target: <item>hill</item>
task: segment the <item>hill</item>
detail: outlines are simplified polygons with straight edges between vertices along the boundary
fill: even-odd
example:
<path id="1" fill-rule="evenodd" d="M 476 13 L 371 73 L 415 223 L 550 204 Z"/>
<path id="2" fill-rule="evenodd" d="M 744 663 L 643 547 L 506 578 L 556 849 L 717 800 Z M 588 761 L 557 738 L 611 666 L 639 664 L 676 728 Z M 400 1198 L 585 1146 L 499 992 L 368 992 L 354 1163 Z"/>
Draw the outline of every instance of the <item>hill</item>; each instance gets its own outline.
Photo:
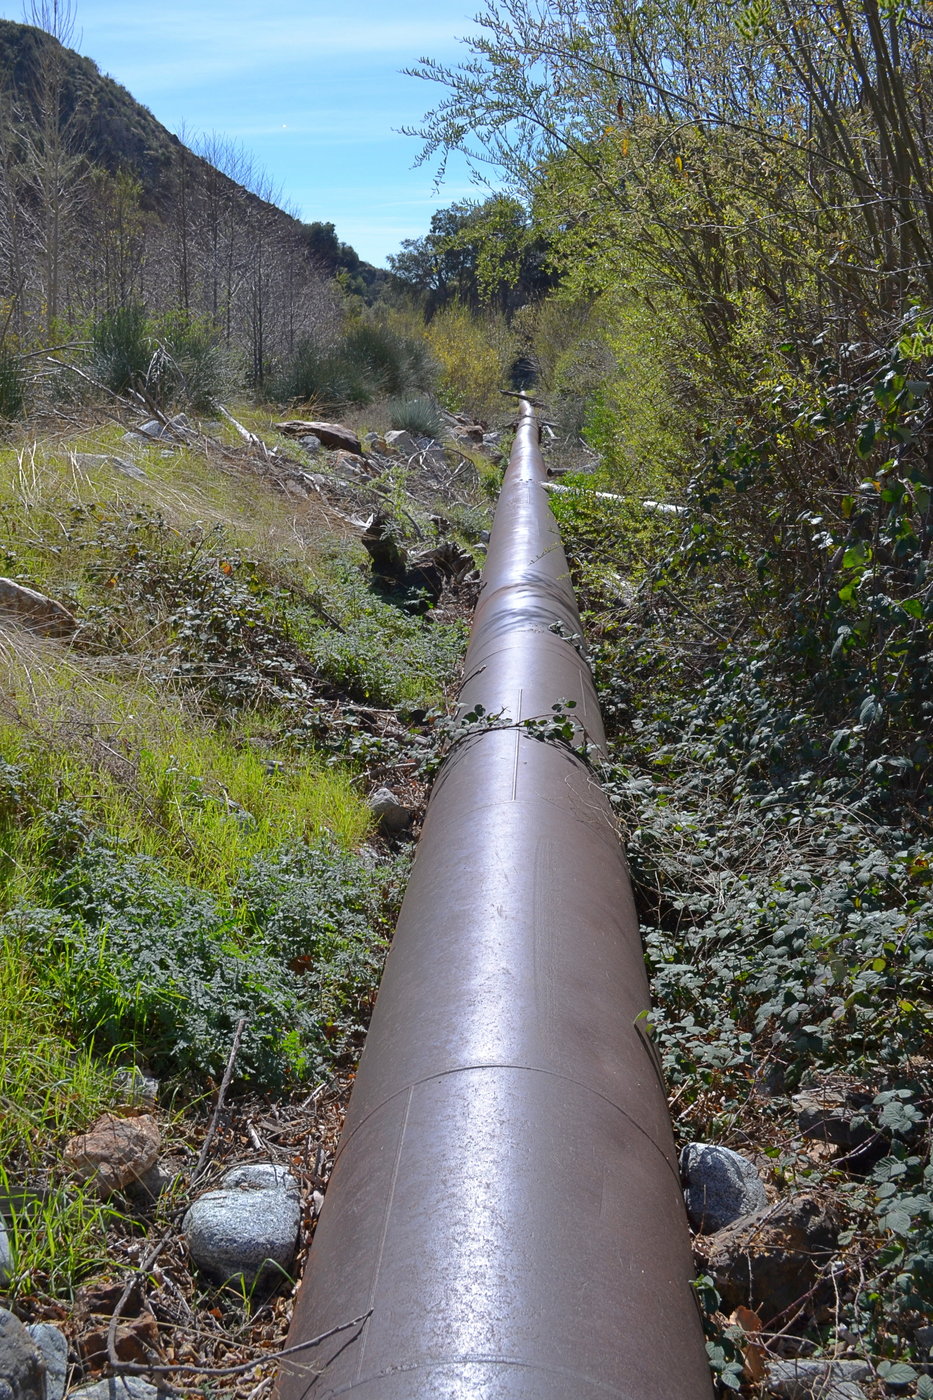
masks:
<path id="1" fill-rule="evenodd" d="M 6 328 L 21 347 L 65 337 L 99 314 L 137 301 L 151 312 L 181 311 L 187 316 L 207 317 L 226 347 L 244 355 L 250 378 L 261 383 L 270 364 L 291 351 L 309 324 L 334 319 L 332 283 L 335 277 L 365 299 L 375 294 L 387 275 L 361 261 L 353 249 L 338 241 L 331 223 L 304 224 L 275 203 L 276 193 L 243 150 L 214 137 L 198 152 L 187 147 L 89 59 L 65 47 L 42 29 L 0 20 L 0 134 L 4 154 L 0 171 L 0 251 L 9 295 Z"/>

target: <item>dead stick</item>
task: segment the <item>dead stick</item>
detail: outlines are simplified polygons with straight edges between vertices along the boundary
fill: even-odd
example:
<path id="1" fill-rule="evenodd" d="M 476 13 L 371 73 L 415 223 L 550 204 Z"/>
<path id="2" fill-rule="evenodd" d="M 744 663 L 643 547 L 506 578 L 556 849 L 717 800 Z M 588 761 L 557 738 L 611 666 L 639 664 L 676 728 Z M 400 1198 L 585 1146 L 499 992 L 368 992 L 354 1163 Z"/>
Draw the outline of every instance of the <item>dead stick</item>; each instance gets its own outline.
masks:
<path id="1" fill-rule="evenodd" d="M 373 1308 L 346 1323 L 339 1324 L 315 1337 L 276 1351 L 267 1352 L 249 1361 L 225 1367 L 210 1367 L 191 1364 L 160 1365 L 149 1366 L 143 1363 L 117 1362 L 114 1367 L 120 1374 L 143 1375 L 149 1374 L 160 1375 L 184 1374 L 217 1377 L 243 1374 L 260 1365 L 279 1360 L 316 1346 L 342 1332 L 364 1324 L 372 1314 Z"/>
<path id="2" fill-rule="evenodd" d="M 226 1067 L 211 1120 L 190 1184 L 196 1182 L 205 1167 L 229 1086 L 246 1024 L 247 1018 L 241 1017 L 237 1025 Z"/>

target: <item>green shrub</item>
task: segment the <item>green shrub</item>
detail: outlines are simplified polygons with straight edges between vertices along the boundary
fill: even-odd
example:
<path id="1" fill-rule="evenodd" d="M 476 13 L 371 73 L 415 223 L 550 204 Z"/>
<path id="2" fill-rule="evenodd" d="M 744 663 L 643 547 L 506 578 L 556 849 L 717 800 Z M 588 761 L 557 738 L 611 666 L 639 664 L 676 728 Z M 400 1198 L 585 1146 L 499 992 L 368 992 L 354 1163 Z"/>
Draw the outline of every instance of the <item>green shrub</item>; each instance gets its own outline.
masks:
<path id="1" fill-rule="evenodd" d="M 428 388 L 433 378 L 431 357 L 427 346 L 423 340 L 400 335 L 376 323 L 362 322 L 350 331 L 344 343 L 343 354 L 354 364 L 360 366 L 369 381 L 380 395 L 399 395 L 411 390 Z"/>
<path id="2" fill-rule="evenodd" d="M 23 906 L 6 915 L 4 930 L 30 952 L 35 978 L 41 979 L 77 1038 L 100 1054 L 131 1043 L 164 1075 L 218 1076 L 222 1072 L 239 1018 L 247 1021 L 238 1063 L 238 1076 L 268 1087 L 322 1072 L 356 1044 L 368 1018 L 399 896 L 401 863 L 380 867 L 372 857 L 347 853 L 330 842 L 284 847 L 277 856 L 252 861 L 228 901 L 165 876 L 155 859 L 132 856 L 92 836 L 62 869 L 47 906 Z"/>
<path id="3" fill-rule="evenodd" d="M 22 417 L 25 410 L 25 379 L 22 366 L 22 362 L 18 356 L 6 350 L 0 350 L 0 421 L 12 421 Z"/>
<path id="4" fill-rule="evenodd" d="M 184 405 L 195 411 L 210 411 L 229 381 L 229 366 L 214 329 L 208 322 L 179 311 L 169 313 L 158 320 L 150 319 L 143 304 L 135 303 L 109 310 L 93 325 L 91 333 L 92 361 L 96 376 L 109 388 L 118 394 L 130 389 L 144 392 L 161 408 Z"/>
<path id="5" fill-rule="evenodd" d="M 390 423 L 393 429 L 405 430 L 417 437 L 439 439 L 443 432 L 443 422 L 434 400 L 425 395 L 413 398 L 392 400 L 388 407 Z"/>
<path id="6" fill-rule="evenodd" d="M 318 346 L 311 338 L 301 342 L 272 385 L 273 396 L 283 401 L 300 400 L 313 402 L 323 411 L 336 411 L 342 408 L 365 405 L 382 396 L 402 394 L 413 389 L 428 388 L 433 380 L 433 362 L 425 342 L 392 331 L 375 323 L 363 322 L 350 329 L 342 340 L 329 347 Z"/>
<path id="7" fill-rule="evenodd" d="M 139 389 L 145 385 L 152 359 L 153 351 L 148 331 L 148 321 L 145 307 L 139 303 L 131 303 L 108 311 L 95 322 L 91 329 L 92 365 L 96 375 L 106 387 L 118 394 L 130 389 Z"/>
<path id="8" fill-rule="evenodd" d="M 298 401 L 310 403 L 322 412 L 333 412 L 352 405 L 360 406 L 371 402 L 375 391 L 365 372 L 365 366 L 354 364 L 344 355 L 340 347 L 324 349 L 310 339 L 300 342 L 293 354 L 270 384 L 270 390 L 274 398 L 283 402 Z"/>
<path id="9" fill-rule="evenodd" d="M 499 392 L 509 381 L 509 368 L 516 355 L 516 337 L 502 318 L 490 314 L 479 318 L 465 306 L 453 302 L 436 314 L 426 328 L 425 334 L 430 348 L 440 367 L 439 397 L 445 408 L 461 410 L 487 421 L 501 413 L 503 401 Z"/>
<path id="10" fill-rule="evenodd" d="M 230 361 L 219 342 L 217 331 L 209 321 L 180 312 L 171 312 L 154 325 L 154 333 L 158 347 L 148 387 L 161 404 L 180 403 L 196 412 L 211 412 L 232 382 Z"/>
<path id="11" fill-rule="evenodd" d="M 422 616 L 414 616 L 373 593 L 368 580 L 349 560 L 335 564 L 331 581 L 322 593 L 328 611 L 340 621 L 340 630 L 319 628 L 310 645 L 316 663 L 324 677 L 366 703 L 390 706 L 412 704 L 427 707 L 442 701 L 444 688 L 465 650 L 466 628 L 462 623 L 442 624 Z"/>

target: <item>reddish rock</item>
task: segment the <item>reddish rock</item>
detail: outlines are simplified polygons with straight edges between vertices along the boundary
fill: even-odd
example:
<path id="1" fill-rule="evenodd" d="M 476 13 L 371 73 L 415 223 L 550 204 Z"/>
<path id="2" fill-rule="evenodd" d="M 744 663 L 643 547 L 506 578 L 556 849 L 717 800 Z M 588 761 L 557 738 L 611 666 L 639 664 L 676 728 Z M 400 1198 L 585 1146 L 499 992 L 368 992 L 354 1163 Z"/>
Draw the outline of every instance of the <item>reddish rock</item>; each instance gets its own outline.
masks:
<path id="1" fill-rule="evenodd" d="M 0 612 L 12 617 L 17 621 L 43 635 L 55 637 L 67 637 L 74 634 L 78 626 L 77 621 L 65 607 L 40 593 L 4 577 L 0 577 Z"/>
<path id="2" fill-rule="evenodd" d="M 159 1332 L 156 1318 L 146 1309 L 136 1318 L 119 1321 L 115 1330 L 115 1352 L 120 1361 L 144 1364 L 158 1357 Z M 108 1350 L 109 1322 L 85 1332 L 78 1338 L 77 1348 L 85 1364 L 96 1371 L 109 1363 Z"/>
<path id="3" fill-rule="evenodd" d="M 779 1201 L 739 1220 L 696 1243 L 702 1268 L 712 1276 L 726 1311 L 743 1306 L 753 1308 L 765 1324 L 799 1307 L 812 1315 L 823 1302 L 821 1277 L 836 1248 L 837 1229 L 832 1214 L 816 1196 L 804 1193 Z"/>
<path id="4" fill-rule="evenodd" d="M 342 449 L 357 455 L 362 455 L 362 445 L 357 434 L 342 425 L 319 421 L 301 420 L 286 420 L 275 425 L 280 432 L 289 436 L 300 437 L 315 435 L 325 448 Z"/>
<path id="5" fill-rule="evenodd" d="M 478 424 L 469 424 L 457 423 L 452 427 L 452 432 L 455 437 L 462 438 L 474 443 L 479 444 L 483 443 L 484 434 L 484 430 L 482 426 Z"/>
<path id="6" fill-rule="evenodd" d="M 156 1119 L 149 1114 L 123 1118 L 105 1113 L 87 1133 L 74 1138 L 65 1146 L 64 1159 L 66 1166 L 83 1180 L 94 1183 L 102 1197 L 107 1198 L 144 1175 L 156 1162 L 161 1146 L 161 1135 Z"/>

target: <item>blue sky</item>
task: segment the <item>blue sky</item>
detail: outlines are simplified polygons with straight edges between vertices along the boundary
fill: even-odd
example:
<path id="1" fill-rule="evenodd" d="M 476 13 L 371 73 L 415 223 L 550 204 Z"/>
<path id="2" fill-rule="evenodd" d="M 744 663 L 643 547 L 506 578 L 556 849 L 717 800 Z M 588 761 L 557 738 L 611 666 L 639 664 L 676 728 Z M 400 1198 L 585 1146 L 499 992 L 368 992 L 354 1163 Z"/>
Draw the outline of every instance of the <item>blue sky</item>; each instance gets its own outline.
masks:
<path id="1" fill-rule="evenodd" d="M 190 1 L 76 0 L 76 47 L 122 85 L 168 129 L 184 137 L 213 132 L 242 143 L 281 189 L 281 199 L 303 219 L 333 221 L 339 237 L 377 266 L 407 238 L 425 233 L 433 210 L 464 197 L 480 197 L 462 164 L 453 162 L 441 191 L 434 192 L 430 167 L 411 168 L 420 148 L 417 140 L 398 134 L 395 128 L 414 123 L 440 98 L 439 90 L 400 73 L 424 55 L 454 62 L 463 50 L 455 39 L 471 31 L 478 0 L 410 0 L 391 6 L 375 0 L 201 0 Z M 0 0 L 0 17 L 22 21 L 22 0 Z"/>

